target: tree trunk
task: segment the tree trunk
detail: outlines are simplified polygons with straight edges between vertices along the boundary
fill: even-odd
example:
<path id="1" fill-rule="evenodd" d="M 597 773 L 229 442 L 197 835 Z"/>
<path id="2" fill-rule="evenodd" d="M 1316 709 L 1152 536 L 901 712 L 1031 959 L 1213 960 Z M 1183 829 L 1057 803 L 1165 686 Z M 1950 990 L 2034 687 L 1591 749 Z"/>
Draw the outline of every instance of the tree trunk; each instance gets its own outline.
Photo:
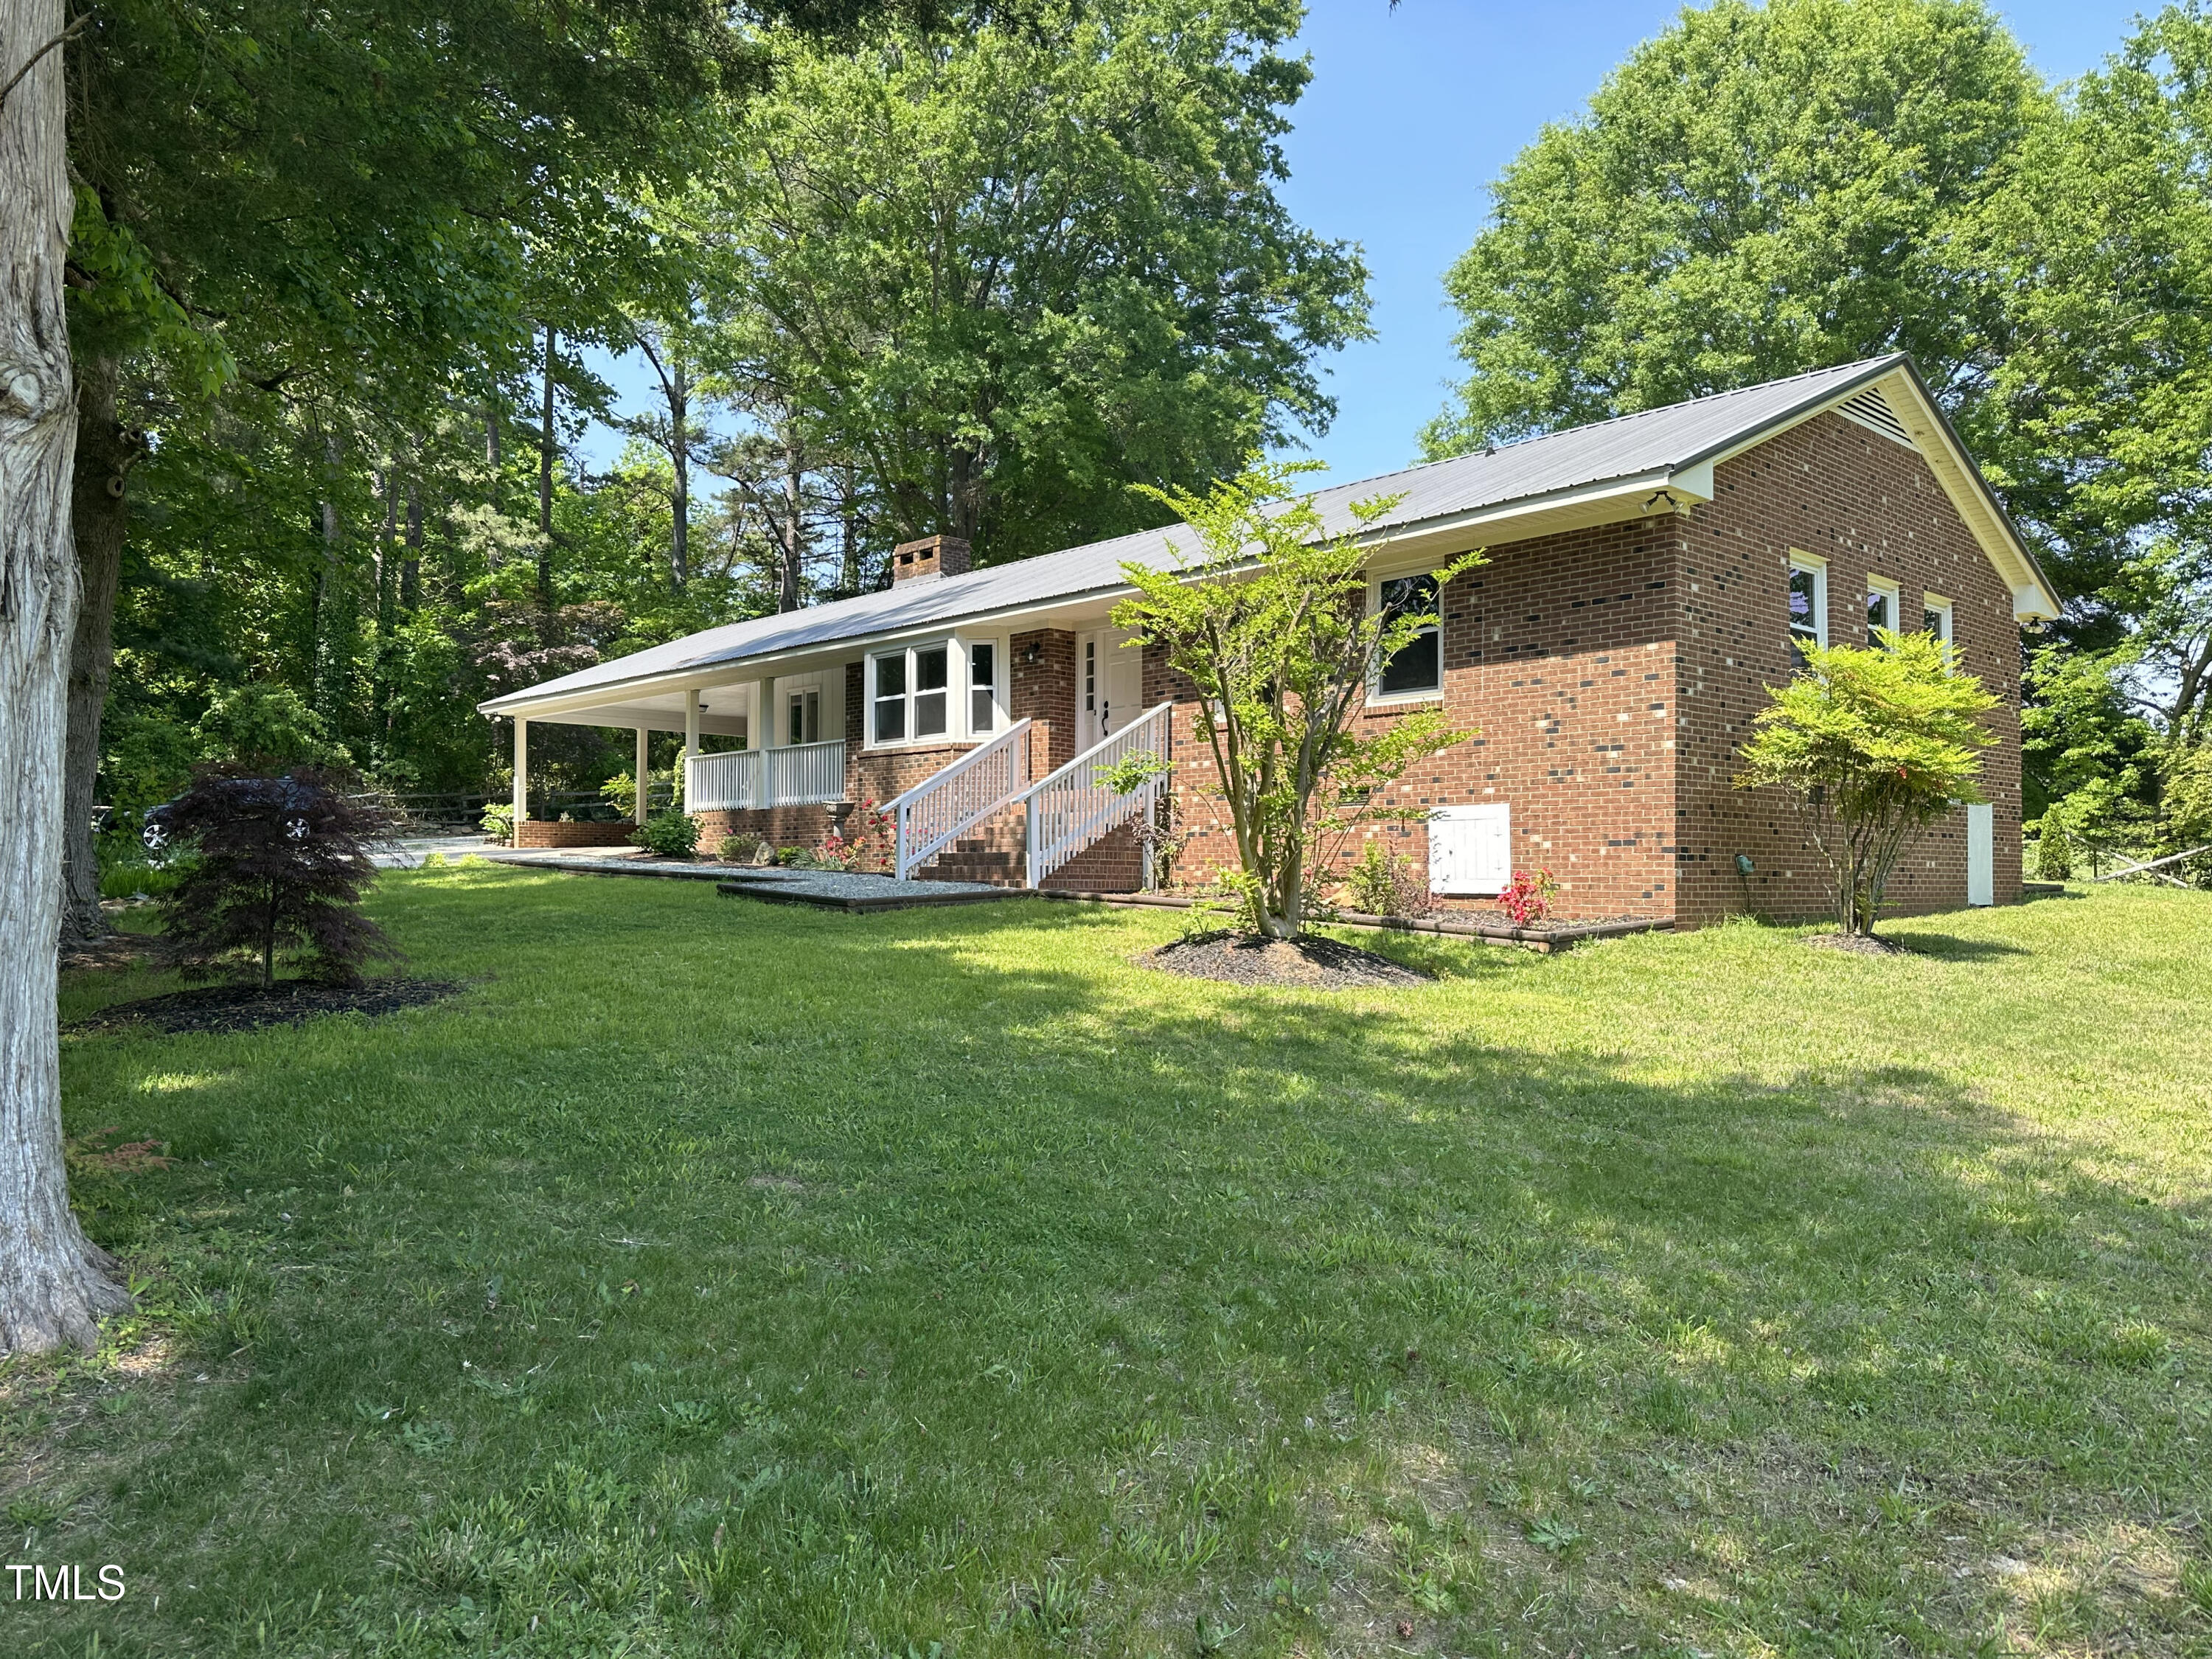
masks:
<path id="1" fill-rule="evenodd" d="M 793 431 L 787 425 L 784 435 L 784 462 L 782 519 L 779 540 L 778 612 L 784 614 L 800 608 L 804 556 L 803 491 L 804 456 Z"/>
<path id="2" fill-rule="evenodd" d="M 313 704 L 335 732 L 346 726 L 353 706 L 353 676 L 358 639 L 357 594 L 346 561 L 344 526 L 338 495 L 343 454 L 337 437 L 327 434 L 325 441 L 325 492 L 319 508 L 325 553 L 315 590 Z"/>
<path id="3" fill-rule="evenodd" d="M 72 483 L 72 526 L 81 595 L 70 665 L 67 745 L 64 768 L 64 900 L 62 937 L 91 939 L 109 931 L 100 906 L 99 870 L 92 819 L 97 790 L 101 723 L 112 668 L 112 628 L 127 522 L 127 475 L 143 449 L 138 440 L 124 430 L 116 413 L 120 364 L 105 355 L 90 360 L 78 384 L 77 440 Z"/>
<path id="4" fill-rule="evenodd" d="M 666 386 L 671 417 L 669 452 L 673 472 L 671 568 L 673 586 L 680 591 L 687 585 L 689 575 L 688 539 L 689 477 L 688 405 L 690 388 L 685 364 L 681 357 L 672 353 L 671 374 Z"/>
<path id="5" fill-rule="evenodd" d="M 108 1276 L 114 1261 L 84 1238 L 69 1204 L 60 1111 L 54 946 L 61 904 L 68 667 L 79 596 L 70 518 L 70 485 L 77 431 L 62 278 L 72 204 L 66 175 L 63 55 L 48 51 L 0 102 L 0 778 L 9 805 L 0 839 L 0 1354 L 95 1346 L 97 1316 L 128 1307 L 129 1295 Z M 24 66 L 64 28 L 61 0 L 18 0 L 0 10 L 0 65 Z"/>
<path id="6" fill-rule="evenodd" d="M 549 324 L 545 330 L 538 489 L 539 543 L 537 583 L 539 608 L 550 613 L 554 603 L 552 562 L 552 507 L 555 452 L 556 444 L 555 396 L 557 334 Z"/>
<path id="7" fill-rule="evenodd" d="M 407 550 L 401 565 L 398 601 L 402 611 L 410 615 L 420 606 L 422 552 L 424 540 L 421 483 L 418 477 L 410 476 L 407 487 L 405 543 Z"/>

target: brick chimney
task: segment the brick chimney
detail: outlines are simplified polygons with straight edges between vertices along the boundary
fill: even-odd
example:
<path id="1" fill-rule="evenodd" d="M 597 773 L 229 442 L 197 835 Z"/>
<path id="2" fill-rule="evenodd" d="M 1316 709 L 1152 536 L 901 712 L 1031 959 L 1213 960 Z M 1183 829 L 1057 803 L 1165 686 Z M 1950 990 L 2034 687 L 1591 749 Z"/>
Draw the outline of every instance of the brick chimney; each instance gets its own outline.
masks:
<path id="1" fill-rule="evenodd" d="M 939 576 L 951 576 L 967 573 L 970 568 L 970 543 L 957 537 L 938 534 L 897 545 L 894 550 L 892 570 L 894 585 Z"/>

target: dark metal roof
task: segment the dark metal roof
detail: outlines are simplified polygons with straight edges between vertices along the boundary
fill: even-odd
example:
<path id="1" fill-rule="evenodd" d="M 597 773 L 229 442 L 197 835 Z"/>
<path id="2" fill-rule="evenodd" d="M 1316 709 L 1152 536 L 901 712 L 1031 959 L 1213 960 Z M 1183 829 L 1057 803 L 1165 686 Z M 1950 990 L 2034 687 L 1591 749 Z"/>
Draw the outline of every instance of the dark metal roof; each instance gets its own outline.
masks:
<path id="1" fill-rule="evenodd" d="M 1390 531 L 1694 466 L 1891 372 L 1909 361 L 1898 354 L 1713 395 L 1321 490 L 1314 501 L 1328 532 L 1351 527 L 1352 501 L 1398 494 L 1403 499 L 1372 528 Z M 957 576 L 928 579 L 806 610 L 728 624 L 582 670 L 482 705 L 495 708 L 739 662 L 1002 613 L 1123 587 L 1122 565 L 1130 562 L 1163 568 L 1184 563 L 1195 541 L 1187 526 L 1144 532 Z"/>

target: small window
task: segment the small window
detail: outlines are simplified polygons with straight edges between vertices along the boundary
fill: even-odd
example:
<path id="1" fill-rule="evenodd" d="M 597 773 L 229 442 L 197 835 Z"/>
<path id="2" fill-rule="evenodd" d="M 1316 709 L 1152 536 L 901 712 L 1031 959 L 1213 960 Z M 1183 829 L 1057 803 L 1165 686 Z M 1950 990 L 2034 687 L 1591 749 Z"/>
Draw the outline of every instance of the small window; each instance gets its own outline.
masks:
<path id="1" fill-rule="evenodd" d="M 995 647 L 990 642 L 971 644 L 969 675 L 970 708 L 969 729 L 972 735 L 982 735 L 992 732 L 996 723 Z"/>
<path id="2" fill-rule="evenodd" d="M 873 658 L 874 678 L 874 702 L 873 738 L 878 744 L 902 741 L 906 735 L 906 659 L 903 652 Z"/>
<path id="3" fill-rule="evenodd" d="M 1436 693 L 1442 689 L 1440 629 L 1432 623 L 1383 664 L 1377 683 L 1378 694 L 1386 696 Z M 1378 586 L 1379 610 L 1388 617 L 1410 614 L 1437 614 L 1438 605 L 1438 586 L 1433 574 L 1384 580 Z"/>
<path id="4" fill-rule="evenodd" d="M 1789 572 L 1789 632 L 1792 665 L 1802 665 L 1806 647 L 1826 645 L 1826 567 L 1805 559 L 1792 559 Z"/>
<path id="5" fill-rule="evenodd" d="M 916 738 L 944 735 L 948 730 L 949 696 L 949 647 L 940 645 L 917 650 L 915 653 L 915 685 L 913 732 Z"/>
<path id="6" fill-rule="evenodd" d="M 1095 714 L 1097 708 L 1097 641 L 1086 641 L 1085 644 L 1083 673 L 1084 711 L 1085 714 Z"/>
<path id="7" fill-rule="evenodd" d="M 819 742 L 821 738 L 821 694 L 818 689 L 792 692 L 787 703 L 787 741 L 793 746 Z"/>
<path id="8" fill-rule="evenodd" d="M 1953 608 L 1950 601 L 1928 594 L 1923 599 L 1922 629 L 1946 645 L 1954 642 L 1953 621 Z"/>
<path id="9" fill-rule="evenodd" d="M 1901 608 L 1899 591 L 1894 585 L 1875 578 L 1869 578 L 1867 597 L 1867 629 L 1869 644 L 1875 643 L 1880 630 L 1899 631 Z"/>

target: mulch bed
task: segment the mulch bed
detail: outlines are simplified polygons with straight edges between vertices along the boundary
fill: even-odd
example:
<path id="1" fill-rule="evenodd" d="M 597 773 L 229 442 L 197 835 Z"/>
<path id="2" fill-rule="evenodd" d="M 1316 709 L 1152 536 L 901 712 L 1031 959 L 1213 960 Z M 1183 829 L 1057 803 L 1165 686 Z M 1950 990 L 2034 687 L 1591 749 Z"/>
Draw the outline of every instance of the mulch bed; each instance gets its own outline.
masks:
<path id="1" fill-rule="evenodd" d="M 298 1024 L 327 1014 L 353 1012 L 374 1016 L 438 1002 L 465 989 L 459 982 L 386 976 L 351 988 L 286 980 L 266 990 L 258 985 L 218 984 L 111 1006 L 65 1028 L 73 1031 L 95 1031 L 149 1027 L 166 1034 L 235 1032 L 270 1026 Z"/>
<path id="2" fill-rule="evenodd" d="M 1809 946 L 1873 957 L 1914 954 L 1908 945 L 1883 938 L 1856 935 L 1839 933 L 1823 933 L 1805 937 L 1803 942 Z"/>
<path id="3" fill-rule="evenodd" d="M 1430 982 L 1431 977 L 1380 955 L 1326 938 L 1310 937 L 1297 941 L 1268 940 L 1234 933 L 1211 933 L 1176 941 L 1140 956 L 1137 960 L 1170 973 L 1248 986 L 1325 989 L 1413 986 Z"/>
<path id="4" fill-rule="evenodd" d="M 62 970 L 128 969 L 143 963 L 158 968 L 167 964 L 167 945 L 162 937 L 118 931 L 92 940 L 70 939 L 63 942 L 58 950 L 58 966 Z"/>

